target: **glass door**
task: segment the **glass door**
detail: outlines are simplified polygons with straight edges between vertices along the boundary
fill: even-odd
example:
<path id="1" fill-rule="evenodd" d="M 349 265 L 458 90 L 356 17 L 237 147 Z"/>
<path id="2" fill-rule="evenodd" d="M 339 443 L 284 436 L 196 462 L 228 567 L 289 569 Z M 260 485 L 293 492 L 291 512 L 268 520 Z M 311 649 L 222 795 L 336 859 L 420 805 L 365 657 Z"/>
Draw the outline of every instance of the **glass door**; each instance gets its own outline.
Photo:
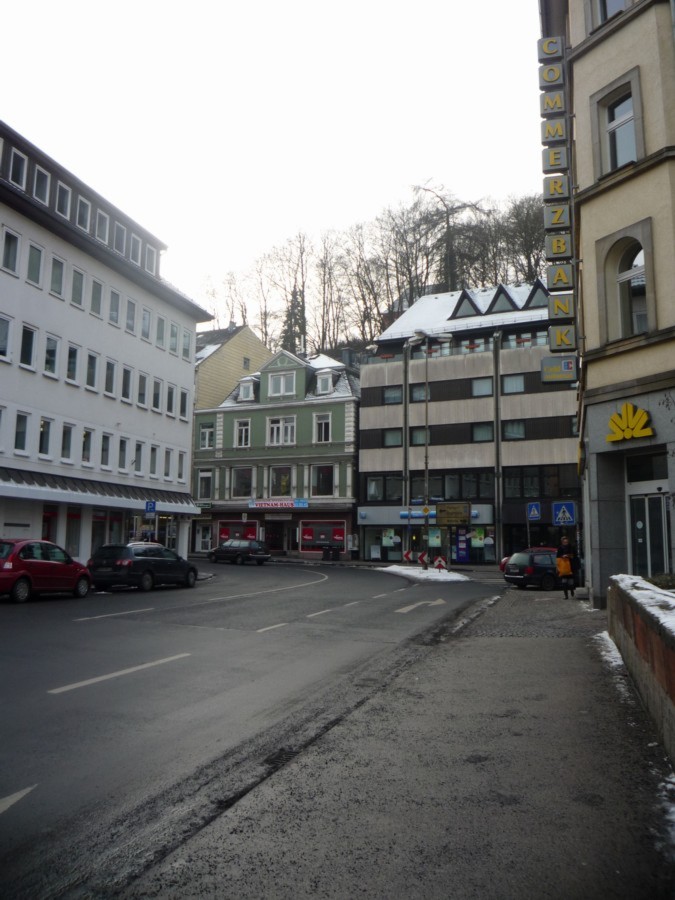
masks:
<path id="1" fill-rule="evenodd" d="M 630 509 L 631 560 L 631 574 L 649 576 L 670 572 L 669 548 L 670 544 L 669 510 L 668 495 L 659 494 L 633 495 L 629 497 Z"/>

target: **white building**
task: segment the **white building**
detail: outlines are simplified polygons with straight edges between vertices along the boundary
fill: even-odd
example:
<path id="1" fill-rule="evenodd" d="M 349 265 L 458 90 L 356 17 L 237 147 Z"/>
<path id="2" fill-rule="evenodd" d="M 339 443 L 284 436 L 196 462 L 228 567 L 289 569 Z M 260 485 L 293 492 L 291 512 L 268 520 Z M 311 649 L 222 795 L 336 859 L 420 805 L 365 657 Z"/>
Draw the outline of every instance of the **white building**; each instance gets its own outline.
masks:
<path id="1" fill-rule="evenodd" d="M 191 516 L 198 512 L 190 496 L 192 415 L 196 323 L 208 320 L 211 315 L 159 277 L 160 241 L 0 121 L 0 536 L 41 536 L 54 540 L 83 562 L 99 544 L 149 533 L 186 554 Z"/>

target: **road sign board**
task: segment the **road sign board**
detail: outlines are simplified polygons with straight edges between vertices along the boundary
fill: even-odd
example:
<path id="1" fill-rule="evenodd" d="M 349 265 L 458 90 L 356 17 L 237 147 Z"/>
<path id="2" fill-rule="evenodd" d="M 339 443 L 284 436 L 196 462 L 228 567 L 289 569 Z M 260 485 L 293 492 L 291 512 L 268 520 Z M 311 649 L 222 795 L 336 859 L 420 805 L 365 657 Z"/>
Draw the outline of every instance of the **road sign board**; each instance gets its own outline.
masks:
<path id="1" fill-rule="evenodd" d="M 145 510 L 146 514 L 155 514 L 156 510 L 156 501 L 148 500 L 145 504 Z"/>
<path id="2" fill-rule="evenodd" d="M 440 502 L 436 504 L 436 525 L 444 527 L 456 525 L 465 525 L 469 524 L 471 515 L 471 504 L 468 502 Z"/>
<path id="3" fill-rule="evenodd" d="M 541 520 L 541 505 L 539 501 L 535 502 L 529 502 L 527 506 L 527 519 L 530 521 L 537 521 Z"/>
<path id="4" fill-rule="evenodd" d="M 572 501 L 566 501 L 564 502 L 554 502 L 552 505 L 553 523 L 558 526 L 562 526 L 566 525 L 570 526 L 576 524 L 576 504 Z"/>
<path id="5" fill-rule="evenodd" d="M 411 562 L 412 556 L 412 551 L 408 550 L 403 553 L 403 559 L 407 562 Z"/>
<path id="6" fill-rule="evenodd" d="M 425 565 L 427 560 L 427 556 L 426 551 L 422 551 L 418 556 L 418 563 Z"/>
<path id="7" fill-rule="evenodd" d="M 434 559 L 434 568 L 438 570 L 443 570 L 447 569 L 447 561 L 445 557 L 439 556 Z"/>

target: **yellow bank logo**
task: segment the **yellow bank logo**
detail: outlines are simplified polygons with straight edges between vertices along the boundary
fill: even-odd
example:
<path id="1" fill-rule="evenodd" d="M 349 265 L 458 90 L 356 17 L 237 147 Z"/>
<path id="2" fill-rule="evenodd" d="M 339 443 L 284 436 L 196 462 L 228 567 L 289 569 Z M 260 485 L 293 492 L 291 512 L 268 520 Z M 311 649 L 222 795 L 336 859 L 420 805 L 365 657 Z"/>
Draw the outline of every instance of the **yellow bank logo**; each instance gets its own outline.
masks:
<path id="1" fill-rule="evenodd" d="M 649 413 L 644 410 L 637 408 L 631 403 L 626 402 L 622 406 L 620 413 L 615 413 L 610 417 L 609 424 L 610 433 L 606 437 L 606 442 L 612 442 L 653 436 L 654 432 L 649 423 Z"/>

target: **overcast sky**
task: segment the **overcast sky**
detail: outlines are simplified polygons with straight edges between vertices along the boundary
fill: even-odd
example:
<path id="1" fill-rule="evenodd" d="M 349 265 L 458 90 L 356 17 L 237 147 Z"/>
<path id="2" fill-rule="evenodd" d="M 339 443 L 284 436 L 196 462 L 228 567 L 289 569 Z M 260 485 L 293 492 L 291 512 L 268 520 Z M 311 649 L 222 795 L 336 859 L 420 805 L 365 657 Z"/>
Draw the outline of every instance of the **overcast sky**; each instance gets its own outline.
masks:
<path id="1" fill-rule="evenodd" d="M 300 231 L 315 234 L 371 220 L 386 207 L 411 200 L 411 185 L 426 183 L 446 188 L 460 200 L 497 199 L 542 190 L 537 61 L 538 11 L 536 0 L 461 2 L 453 0 L 417 0 L 414 4 L 380 0 L 342 0 L 341 4 L 312 0 L 194 0 L 180 5 L 162 0 L 118 0 L 112 5 L 83 0 L 37 0 L 29 4 L 10 3 L 3 11 L 3 92 L 1 118 L 170 246 L 162 262 L 162 274 L 200 303 L 209 278 L 217 284 L 229 271 L 245 271 L 255 259 Z"/>

